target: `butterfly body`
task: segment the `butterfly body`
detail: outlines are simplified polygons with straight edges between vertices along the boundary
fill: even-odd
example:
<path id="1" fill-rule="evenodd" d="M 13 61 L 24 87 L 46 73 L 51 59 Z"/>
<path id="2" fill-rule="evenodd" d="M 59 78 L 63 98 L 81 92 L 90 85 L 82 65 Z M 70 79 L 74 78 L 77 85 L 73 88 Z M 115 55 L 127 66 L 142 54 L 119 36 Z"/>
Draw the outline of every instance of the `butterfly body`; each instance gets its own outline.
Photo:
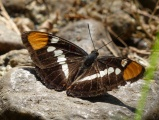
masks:
<path id="1" fill-rule="evenodd" d="M 98 51 L 95 50 L 91 52 L 86 58 L 84 62 L 84 64 L 86 67 L 90 67 L 92 64 L 92 62 L 93 64 L 99 54 Z"/>
<path id="2" fill-rule="evenodd" d="M 72 43 L 62 38 L 53 35 L 48 33 L 35 31 L 29 31 L 31 32 L 26 32 L 22 34 L 22 39 L 24 44 L 28 50 L 36 68 L 36 70 L 41 79 L 42 83 L 46 84 L 46 87 L 60 91 L 66 90 L 67 95 L 77 97 L 92 97 L 105 94 L 108 91 L 118 87 L 120 85 L 125 85 L 127 81 L 133 82 L 137 80 L 142 77 L 145 70 L 143 66 L 129 59 L 118 57 L 112 57 L 108 56 L 98 57 L 99 54 L 97 50 L 93 50 L 89 55 L 83 49 Z"/>

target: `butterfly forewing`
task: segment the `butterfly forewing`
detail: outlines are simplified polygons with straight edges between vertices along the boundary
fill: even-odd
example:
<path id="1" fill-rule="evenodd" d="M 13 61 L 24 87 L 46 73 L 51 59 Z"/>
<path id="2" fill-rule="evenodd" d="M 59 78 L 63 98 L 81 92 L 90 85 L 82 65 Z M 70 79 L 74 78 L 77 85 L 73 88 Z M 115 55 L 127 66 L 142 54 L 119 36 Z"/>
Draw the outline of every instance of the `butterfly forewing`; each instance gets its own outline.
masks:
<path id="1" fill-rule="evenodd" d="M 43 83 L 49 88 L 53 88 L 56 90 L 65 90 L 68 82 L 68 78 L 73 78 L 75 74 L 78 69 L 77 68 L 81 66 L 82 61 L 87 54 L 86 52 L 77 46 L 72 43 L 68 41 L 53 35 L 54 34 L 50 34 L 41 32 L 31 31 L 33 32 L 26 32 L 22 34 L 22 38 L 23 42 L 30 53 L 32 59 L 36 67 L 38 73 L 41 78 Z M 80 63 L 79 61 L 80 59 Z"/>

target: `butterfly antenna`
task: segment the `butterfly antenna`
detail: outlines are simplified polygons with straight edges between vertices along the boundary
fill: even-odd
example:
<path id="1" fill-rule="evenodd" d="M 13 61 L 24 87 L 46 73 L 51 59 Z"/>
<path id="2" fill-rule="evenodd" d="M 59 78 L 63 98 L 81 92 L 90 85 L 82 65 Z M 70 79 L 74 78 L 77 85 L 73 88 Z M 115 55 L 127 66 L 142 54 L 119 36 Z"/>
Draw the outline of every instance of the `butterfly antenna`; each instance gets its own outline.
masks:
<path id="1" fill-rule="evenodd" d="M 97 49 L 97 51 L 102 48 L 106 46 L 110 43 L 112 42 L 112 40 L 107 43 L 106 44 L 102 41 L 104 44 L 103 46 Z"/>
<path id="2" fill-rule="evenodd" d="M 89 23 L 88 25 L 88 29 L 91 40 L 93 44 L 94 50 L 96 50 L 95 47 L 91 34 L 90 31 Z"/>

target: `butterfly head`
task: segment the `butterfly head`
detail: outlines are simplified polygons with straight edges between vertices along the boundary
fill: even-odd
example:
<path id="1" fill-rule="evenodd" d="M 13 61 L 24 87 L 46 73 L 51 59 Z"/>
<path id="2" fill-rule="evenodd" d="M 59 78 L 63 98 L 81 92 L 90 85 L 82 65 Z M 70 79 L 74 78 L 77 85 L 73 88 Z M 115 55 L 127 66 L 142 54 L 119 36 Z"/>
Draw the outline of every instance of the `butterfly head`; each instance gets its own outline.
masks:
<path id="1" fill-rule="evenodd" d="M 84 64 L 86 67 L 90 67 L 92 64 L 96 59 L 99 54 L 97 50 L 93 50 L 86 58 L 84 62 Z"/>
<path id="2" fill-rule="evenodd" d="M 91 54 L 97 56 L 99 55 L 98 50 L 94 49 L 96 50 L 91 51 L 90 55 Z"/>

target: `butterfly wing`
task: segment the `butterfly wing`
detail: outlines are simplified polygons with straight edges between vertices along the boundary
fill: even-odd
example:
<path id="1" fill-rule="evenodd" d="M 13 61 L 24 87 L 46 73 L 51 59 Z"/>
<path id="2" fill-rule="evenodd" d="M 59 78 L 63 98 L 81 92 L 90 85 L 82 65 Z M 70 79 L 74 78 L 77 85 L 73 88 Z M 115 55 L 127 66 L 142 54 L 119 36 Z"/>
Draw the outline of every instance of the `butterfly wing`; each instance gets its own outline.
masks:
<path id="1" fill-rule="evenodd" d="M 30 32 L 26 32 L 22 34 L 22 40 L 24 44 L 28 50 L 33 61 L 36 67 L 37 72 L 41 78 L 41 81 L 49 88 L 53 88 L 58 91 L 65 90 L 68 83 L 72 82 L 73 79 L 78 69 L 77 69 L 81 64 L 84 57 L 88 55 L 85 51 L 76 45 L 66 40 L 48 33 L 43 32 L 31 31 Z"/>
<path id="2" fill-rule="evenodd" d="M 68 87 L 67 92 L 68 95 L 78 97 L 91 97 L 105 94 L 108 91 L 118 87 L 120 85 L 125 85 L 127 81 L 133 82 L 137 80 L 142 77 L 145 70 L 144 67 L 137 63 L 129 59 L 125 59 L 118 57 L 110 57 L 107 56 L 99 58 L 92 64 L 92 66 L 88 69 L 72 83 L 70 87 Z"/>

